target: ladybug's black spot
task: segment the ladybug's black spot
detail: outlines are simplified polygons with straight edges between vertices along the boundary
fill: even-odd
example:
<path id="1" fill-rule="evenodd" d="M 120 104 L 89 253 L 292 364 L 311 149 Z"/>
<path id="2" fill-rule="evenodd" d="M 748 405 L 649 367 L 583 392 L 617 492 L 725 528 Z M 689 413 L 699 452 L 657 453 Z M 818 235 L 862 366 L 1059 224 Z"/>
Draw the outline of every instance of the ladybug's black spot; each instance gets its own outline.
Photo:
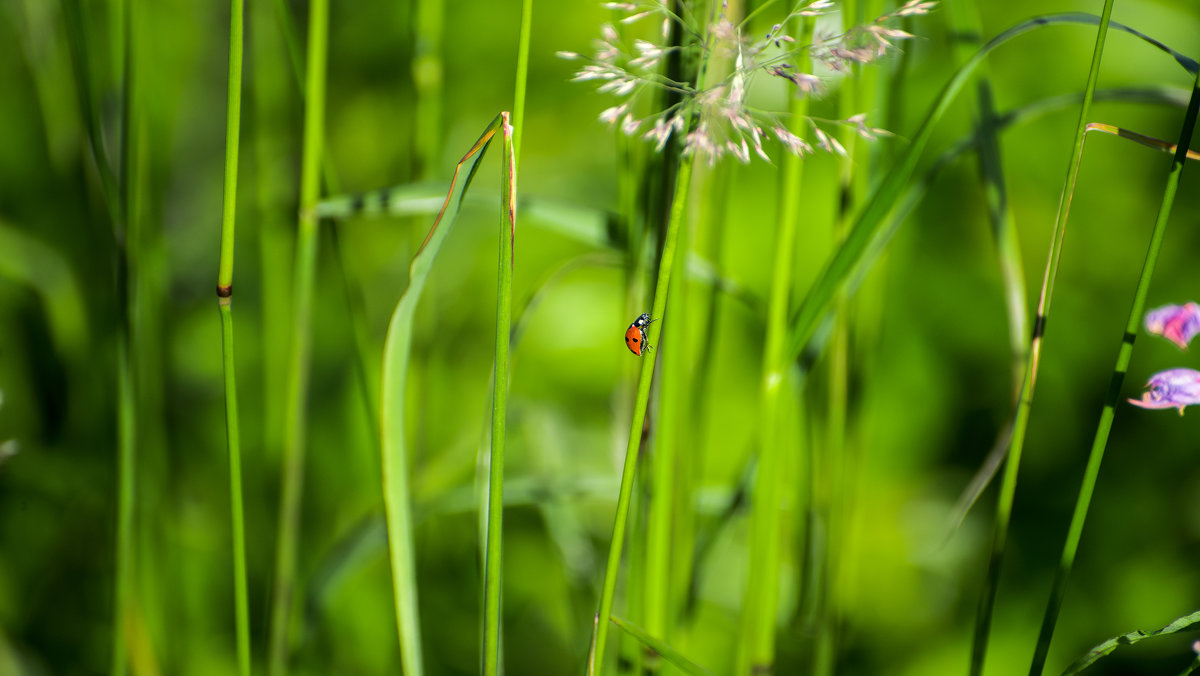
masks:
<path id="1" fill-rule="evenodd" d="M 630 340 L 635 343 L 641 342 L 640 341 L 640 339 L 636 337 L 634 337 Z"/>

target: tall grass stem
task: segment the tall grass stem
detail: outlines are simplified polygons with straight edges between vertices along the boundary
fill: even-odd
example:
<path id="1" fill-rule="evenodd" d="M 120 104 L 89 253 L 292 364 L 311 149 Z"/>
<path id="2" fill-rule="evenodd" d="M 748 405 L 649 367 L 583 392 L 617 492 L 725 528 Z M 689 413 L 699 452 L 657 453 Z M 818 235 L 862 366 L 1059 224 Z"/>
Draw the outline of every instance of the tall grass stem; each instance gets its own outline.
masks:
<path id="1" fill-rule="evenodd" d="M 136 379 L 131 341 L 133 327 L 132 296 L 137 270 L 134 264 L 138 239 L 135 235 L 141 166 L 141 157 L 138 146 L 142 111 L 138 105 L 138 86 L 136 63 L 138 12 L 137 0 L 125 0 L 118 7 L 119 19 L 114 19 L 113 32 L 121 34 L 120 47 L 123 88 L 118 207 L 111 211 L 124 220 L 113 223 L 117 252 L 117 294 L 120 311 L 117 344 L 118 474 L 115 570 L 111 673 L 115 676 L 124 676 L 128 659 L 126 647 L 126 631 L 136 613 L 133 600 L 134 568 L 133 533 L 136 502 L 139 415 L 137 408 Z"/>
<path id="2" fill-rule="evenodd" d="M 497 307 L 493 385 L 492 425 L 488 499 L 484 588 L 483 672 L 486 676 L 500 674 L 501 604 L 503 572 L 502 540 L 503 528 L 503 483 L 512 298 L 516 212 L 516 161 L 512 129 L 507 113 L 501 113 L 504 140 L 503 165 L 501 176 L 501 213 L 498 266 Z"/>
<path id="3" fill-rule="evenodd" d="M 587 673 L 591 676 L 602 675 L 604 655 L 607 644 L 608 625 L 613 605 L 637 463 L 639 455 L 655 364 L 653 356 L 645 354 L 641 366 L 628 443 L 624 462 L 616 512 L 598 611 L 595 617 Z M 651 317 L 661 317 L 665 309 L 681 226 L 685 216 L 692 170 L 693 156 L 689 155 L 680 161 L 660 262 Z"/>
<path id="4" fill-rule="evenodd" d="M 240 435 L 237 394 L 232 307 L 232 287 L 235 237 L 244 40 L 244 0 L 231 0 L 229 65 L 221 247 L 217 289 L 219 314 L 221 320 L 231 512 L 232 549 L 235 596 L 235 621 L 239 675 L 249 676 L 251 672 L 251 654 L 249 621 Z"/>
<path id="5" fill-rule="evenodd" d="M 1061 195 L 1049 252 L 1018 405 L 1014 419 L 1012 439 L 998 496 L 994 535 L 984 584 L 981 596 L 971 654 L 970 675 L 977 676 L 983 672 L 1001 565 L 1006 545 L 1019 467 L 1027 429 L 1046 319 L 1048 314 L 1073 192 L 1080 165 L 1081 155 L 1091 103 L 1095 90 L 1114 0 L 1106 0 L 1101 17 L 1077 124 L 1073 151 L 1068 164 L 1066 180 Z"/>
<path id="6" fill-rule="evenodd" d="M 1193 84 L 1192 92 L 1157 216 L 1143 267 L 1136 286 L 1134 297 L 1093 443 L 1042 623 L 1030 672 L 1031 676 L 1038 676 L 1042 673 L 1073 565 L 1115 415 L 1115 408 L 1120 399 L 1120 391 L 1132 356 L 1134 340 L 1140 327 L 1152 276 L 1161 248 L 1200 109 L 1200 72 Z"/>
<path id="7" fill-rule="evenodd" d="M 287 672 L 291 609 L 296 584 L 295 580 L 305 459 L 306 412 L 311 342 L 311 321 L 317 258 L 318 222 L 314 211 L 319 195 L 323 148 L 329 0 L 313 0 L 309 6 L 309 14 L 302 158 L 299 199 L 301 208 L 294 264 L 294 300 L 285 415 L 284 450 L 271 622 L 268 670 L 271 676 L 281 676 Z"/>

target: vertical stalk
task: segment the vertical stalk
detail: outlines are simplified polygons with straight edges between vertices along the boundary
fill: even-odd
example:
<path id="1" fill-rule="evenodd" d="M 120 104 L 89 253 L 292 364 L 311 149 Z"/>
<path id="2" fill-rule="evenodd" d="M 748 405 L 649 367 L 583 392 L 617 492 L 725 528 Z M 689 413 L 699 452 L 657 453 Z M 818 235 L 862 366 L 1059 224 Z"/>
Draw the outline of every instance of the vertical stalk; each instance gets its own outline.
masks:
<path id="1" fill-rule="evenodd" d="M 595 617 L 587 673 L 591 676 L 602 674 L 608 629 L 620 564 L 636 466 L 639 455 L 655 362 L 653 355 L 645 355 L 641 368 L 614 522 L 613 532 L 598 611 Z M 680 161 L 663 247 L 651 316 L 662 316 L 666 306 L 681 224 L 685 217 L 692 168 L 693 156 L 689 154 Z"/>
<path id="2" fill-rule="evenodd" d="M 762 444 L 756 471 L 750 522 L 749 570 L 754 571 L 748 582 L 742 613 L 742 634 L 738 649 L 737 674 L 773 673 L 783 524 L 788 476 L 780 418 L 781 399 L 787 391 L 785 385 L 791 362 L 787 353 L 788 313 L 794 266 L 795 246 L 802 187 L 803 163 L 800 157 L 787 152 L 782 158 L 780 203 L 776 225 L 775 252 L 768 300 L 764 352 L 760 389 L 759 432 Z M 789 128 L 798 135 L 802 133 L 807 115 L 807 99 L 797 98 L 792 101 Z M 801 42 L 812 33 L 812 18 L 806 18 L 801 29 Z M 807 55 L 801 55 L 796 68 L 807 71 Z"/>
<path id="3" fill-rule="evenodd" d="M 502 547 L 504 448 L 505 444 L 509 353 L 511 330 L 512 278 L 515 259 L 516 180 L 525 107 L 532 14 L 532 0 L 523 0 L 514 91 L 513 124 L 508 113 L 501 113 L 501 127 L 504 144 L 501 190 L 502 195 L 498 271 L 497 308 L 491 447 L 487 512 L 484 589 L 483 673 L 488 676 L 500 673 L 503 562 Z"/>
<path id="4" fill-rule="evenodd" d="M 324 127 L 325 71 L 328 31 L 328 0 L 313 0 L 310 4 L 301 179 L 299 196 L 301 211 L 294 266 L 294 284 L 295 292 L 286 404 L 283 470 L 269 657 L 269 673 L 274 676 L 286 673 L 291 604 L 295 588 L 295 576 L 304 467 L 307 389 L 311 338 L 310 329 L 316 270 L 318 225 L 314 209 L 318 200 Z"/>
<path id="5" fill-rule="evenodd" d="M 515 121 L 511 128 L 514 163 L 519 165 L 525 110 L 527 80 L 532 23 L 532 0 L 522 0 L 522 9 L 518 48 L 513 114 Z"/>
<path id="6" fill-rule="evenodd" d="M 244 0 L 231 0 L 229 67 L 221 247 L 217 289 L 219 313 L 221 320 L 226 413 L 226 426 L 229 463 L 232 544 L 235 594 L 235 615 L 239 672 L 240 676 L 250 676 L 251 668 L 241 457 L 234 348 L 233 320 L 231 307 L 236 215 L 244 36 Z"/>
<path id="7" fill-rule="evenodd" d="M 134 235 L 140 174 L 140 155 L 137 144 L 141 119 L 137 101 L 135 14 L 135 0 L 127 0 L 119 5 L 120 21 L 113 26 L 120 26 L 123 37 L 121 52 L 123 76 L 122 131 L 121 161 L 119 173 L 119 207 L 114 211 L 122 219 L 113 224 L 118 254 L 116 288 L 120 312 L 117 341 L 118 471 L 117 524 L 111 673 L 115 676 L 124 676 L 128 659 L 124 631 L 134 611 L 131 596 L 134 577 L 133 526 L 135 507 L 138 415 L 131 338 L 132 326 L 131 297 L 136 271 L 133 265 L 134 256 L 129 249 L 139 241 Z"/>
<path id="8" fill-rule="evenodd" d="M 503 168 L 501 177 L 502 213 L 500 228 L 493 393 L 492 424 L 485 560 L 484 593 L 483 675 L 492 676 L 499 673 L 502 573 L 503 479 L 510 336 L 511 332 L 512 279 L 514 261 L 514 243 L 516 208 L 516 169 L 512 127 L 507 113 L 501 113 L 504 142 Z"/>
<path id="9" fill-rule="evenodd" d="M 414 54 L 411 67 L 415 94 L 416 153 L 414 159 L 416 178 L 425 178 L 429 176 L 440 151 L 442 140 L 442 91 L 444 78 L 442 52 L 446 9 L 443 0 L 420 0 L 413 3 L 415 14 Z"/>
<path id="10" fill-rule="evenodd" d="M 1082 147 L 1114 0 L 1105 0 L 1077 125 L 1074 145 L 1060 202 L 1044 275 L 1040 300 L 1032 332 L 1031 343 L 1018 406 L 1014 420 L 1012 440 L 998 497 L 994 536 L 983 590 L 978 610 L 976 629 L 972 647 L 970 674 L 976 676 L 982 675 L 1002 560 L 1008 535 L 1017 477 L 1027 429 L 1042 342 L 1064 237 L 1071 199 L 1080 164 Z"/>
<path id="11" fill-rule="evenodd" d="M 1071 572 L 1092 496 L 1094 491 L 1124 378 L 1130 362 L 1135 338 L 1140 327 L 1152 274 L 1163 243 L 1166 227 L 1177 191 L 1200 108 L 1200 73 L 1197 73 L 1184 121 L 1143 267 L 1137 283 L 1134 298 L 1091 450 L 1041 627 L 1030 672 L 1031 676 L 1041 676 L 1066 589 L 1066 584 Z"/>

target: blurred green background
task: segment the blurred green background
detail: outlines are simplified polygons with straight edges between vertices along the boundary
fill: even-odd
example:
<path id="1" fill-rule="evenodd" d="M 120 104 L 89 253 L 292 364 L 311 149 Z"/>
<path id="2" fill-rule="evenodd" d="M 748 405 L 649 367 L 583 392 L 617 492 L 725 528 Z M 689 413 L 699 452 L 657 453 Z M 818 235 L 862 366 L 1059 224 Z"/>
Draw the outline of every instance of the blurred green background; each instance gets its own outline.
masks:
<path id="1" fill-rule="evenodd" d="M 85 128 L 61 5 L 52 0 L 0 0 L 0 441 L 14 440 L 18 452 L 0 463 L 0 674 L 93 674 L 106 670 L 110 642 L 116 481 L 116 250 Z M 964 673 L 991 530 L 994 489 L 951 535 L 951 508 L 1010 416 L 1010 357 L 1000 276 L 975 161 L 966 156 L 943 171 L 864 283 L 852 356 L 849 439 L 859 456 L 847 566 L 837 574 L 845 600 L 838 673 Z M 226 674 L 235 670 L 228 489 L 219 325 L 214 294 L 219 245 L 229 9 L 219 2 L 139 1 L 143 184 L 134 341 L 139 411 L 132 670 L 140 674 Z M 595 248 L 532 218 L 518 226 L 515 307 L 542 290 L 514 349 L 510 407 L 504 608 L 505 657 L 508 674 L 579 674 L 586 652 L 611 524 L 637 363 L 620 341 L 630 319 L 624 270 L 613 266 L 578 266 L 544 284 L 560 265 Z M 423 214 L 322 225 L 293 667 L 294 673 L 395 674 L 399 661 L 382 520 L 379 457 L 363 399 L 343 274 L 361 305 L 374 385 L 387 322 L 431 219 Z M 1025 671 L 1170 163 L 1169 156 L 1113 137 L 1095 135 L 1087 144 L 1047 337 L 989 655 L 989 674 Z M 480 581 L 474 490 L 477 452 L 486 443 L 494 320 L 497 161 L 488 158 L 420 303 L 410 382 L 421 619 L 429 674 L 475 673 L 479 661 Z M 443 190 L 455 163 L 498 111 L 511 109 L 520 5 L 466 0 L 447 5 L 439 63 L 420 61 L 415 1 L 333 3 L 326 136 L 342 190 L 351 192 L 421 181 Z M 257 672 L 265 653 L 279 496 L 280 440 L 302 108 L 274 5 L 250 2 L 235 297 L 253 639 Z M 1200 420 L 1122 406 L 1119 412 L 1049 664 L 1054 674 L 1105 637 L 1154 627 L 1200 608 Z M 614 211 L 618 143 L 596 115 L 614 101 L 570 80 L 575 64 L 554 57 L 556 49 L 587 53 L 610 13 L 595 3 L 536 2 L 519 188 L 522 198 Z M 718 329 L 701 436 L 701 521 L 713 529 L 755 445 L 763 319 L 753 308 L 728 300 Z M 1005 133 L 1001 148 L 1031 296 L 1035 301 L 1078 112 L 1069 106 Z M 1095 33 L 1089 26 L 1039 30 L 998 50 L 989 63 L 999 111 L 1082 89 Z M 732 169 L 723 274 L 764 298 L 773 248 L 777 169 L 758 160 Z M 688 654 L 722 674 L 728 663 L 746 571 L 744 513 L 722 523 L 699 585 L 699 620 Z M 898 136 L 877 142 L 873 181 L 910 136 L 955 65 L 949 29 L 939 10 L 912 22 L 906 73 L 889 120 L 867 117 Z M 1149 299 L 1151 306 L 1200 299 L 1200 172 L 1186 170 Z M 87 67 L 111 153 L 120 132 L 119 45 L 112 42 L 115 3 L 81 2 Z M 836 161 L 816 155 L 804 165 L 814 228 L 803 228 L 796 260 L 798 298 L 829 255 Z M 1104 57 L 1100 87 L 1188 86 L 1192 79 L 1169 57 L 1114 31 Z M 1113 17 L 1193 57 L 1200 56 L 1200 6 L 1191 0 L 1118 2 Z M 1191 637 L 1173 636 L 1118 652 L 1094 673 L 1177 673 L 1191 658 Z M 1100 101 L 1091 118 L 1166 140 L 1176 139 L 1183 109 L 1157 104 Z M 985 38 L 1038 13 L 1099 10 L 1100 2 L 978 2 Z M 1200 366 L 1200 358 L 1142 334 L 1126 384 L 1127 397 L 1158 369 Z M 927 161 L 970 131 L 973 105 L 964 97 L 938 127 Z M 418 122 L 416 79 L 441 75 L 433 125 Z M 779 673 L 798 673 L 800 639 L 781 628 Z M 793 614 L 799 573 L 794 555 L 785 563 L 783 616 Z M 813 114 L 836 118 L 833 104 L 817 102 Z M 888 88 L 895 58 L 876 69 Z M 819 377 L 805 399 L 820 409 Z"/>

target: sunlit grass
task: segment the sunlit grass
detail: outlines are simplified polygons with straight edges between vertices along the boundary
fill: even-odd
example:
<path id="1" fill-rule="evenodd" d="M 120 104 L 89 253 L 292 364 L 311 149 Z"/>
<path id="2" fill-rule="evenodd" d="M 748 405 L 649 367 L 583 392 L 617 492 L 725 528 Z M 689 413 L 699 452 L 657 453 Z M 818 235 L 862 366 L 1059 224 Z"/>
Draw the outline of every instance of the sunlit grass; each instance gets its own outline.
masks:
<path id="1" fill-rule="evenodd" d="M 1125 407 L 1124 377 L 1193 365 L 1133 343 L 1147 307 L 1196 301 L 1190 253 L 1198 246 L 1184 219 L 1198 206 L 1188 147 L 1195 117 L 1194 85 L 1196 8 L 1180 2 L 1115 9 L 1132 28 L 1082 13 L 1029 16 L 1010 6 L 803 2 L 579 5 L 306 5 L 306 20 L 285 2 L 181 11 L 178 2 L 64 3 L 0 12 L 9 105 L 0 108 L 0 289 L 0 509 L 0 667 L 17 673 L 501 673 L 927 673 L 1001 673 L 1071 669 L 1194 670 L 1195 607 L 1170 605 L 1193 596 L 1191 418 Z M 1026 359 L 1048 311 L 1027 317 L 1028 257 L 1051 260 L 1045 292 L 1060 298 L 1041 365 Z M 620 334 L 643 311 L 655 318 L 641 358 L 626 350 Z M 1157 574 L 1149 596 L 1125 588 L 1143 558 Z M 242 11 L 248 40 L 245 116 L 239 112 Z M 233 358 L 233 244 L 238 246 L 236 362 Z M 1106 30 L 1113 56 L 1086 58 Z M 1009 451 L 998 496 L 986 487 Z M 1068 204 L 1081 222 L 1063 246 Z M 1066 199 L 1058 200 L 1060 169 L 1071 165 Z M 1162 201 L 1164 152 L 1176 154 Z M 1150 239 L 1142 275 L 1128 268 Z M 1046 607 L 1040 639 L 1028 617 Z M 1113 377 L 1110 339 L 1123 334 Z M 222 300 L 211 313 L 213 268 Z M 1084 475 L 1073 517 L 1066 502 Z M 1014 415 L 1014 379 L 1026 392 Z"/>

